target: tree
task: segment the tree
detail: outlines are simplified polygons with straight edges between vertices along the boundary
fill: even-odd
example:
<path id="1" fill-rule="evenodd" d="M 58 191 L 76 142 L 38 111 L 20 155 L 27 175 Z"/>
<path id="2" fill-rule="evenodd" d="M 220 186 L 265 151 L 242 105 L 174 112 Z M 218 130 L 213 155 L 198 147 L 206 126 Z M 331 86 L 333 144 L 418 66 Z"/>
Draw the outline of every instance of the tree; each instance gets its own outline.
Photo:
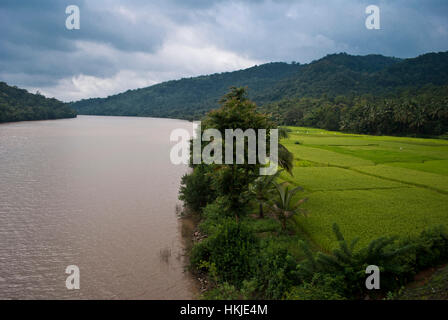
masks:
<path id="1" fill-rule="evenodd" d="M 304 190 L 300 187 L 297 187 L 290 190 L 288 184 L 285 182 L 281 184 L 274 183 L 278 194 L 278 198 L 272 201 L 271 207 L 275 215 L 280 222 L 282 226 L 282 230 L 286 230 L 286 221 L 293 216 L 298 213 L 305 214 L 305 211 L 299 206 L 308 200 L 305 198 L 297 201 L 293 201 L 293 198 L 299 191 Z"/>
<path id="2" fill-rule="evenodd" d="M 279 166 L 286 170 L 288 173 L 292 175 L 294 156 L 284 145 L 279 142 L 278 147 L 278 158 Z M 278 130 L 278 134 L 279 140 L 285 139 L 289 137 L 289 130 L 283 127 L 279 127 Z"/>
<path id="3" fill-rule="evenodd" d="M 255 104 L 246 97 L 246 89 L 233 87 L 220 101 L 221 105 L 219 109 L 209 112 L 202 122 L 201 130 L 212 129 L 217 129 L 224 137 L 226 129 L 240 129 L 245 132 L 248 128 L 256 131 L 259 129 L 266 129 L 267 133 L 267 142 L 270 138 L 270 130 L 275 128 L 274 123 L 270 121 L 267 114 L 259 112 Z M 214 167 L 213 174 L 213 187 L 217 190 L 218 196 L 224 197 L 228 200 L 230 208 L 234 213 L 237 220 L 250 200 L 247 193 L 249 185 L 259 177 L 259 169 L 264 165 L 260 163 L 252 164 L 245 163 L 241 164 L 236 164 L 236 144 L 233 144 L 233 162 L 229 164 L 211 165 Z M 283 146 L 279 147 L 279 165 L 285 167 L 290 173 L 293 163 L 293 155 Z M 222 154 L 225 154 L 226 143 L 225 138 L 222 142 Z M 245 156 L 246 160 L 248 157 L 248 148 L 244 148 Z M 270 150 L 267 150 L 267 155 L 270 156 Z M 269 148 L 269 143 L 264 144 Z M 245 138 L 245 145 L 247 142 L 247 138 Z"/>
<path id="4" fill-rule="evenodd" d="M 196 166 L 192 173 L 183 176 L 181 182 L 181 186 L 179 194 L 179 199 L 183 201 L 189 208 L 196 212 L 200 212 L 207 204 L 212 202 L 215 198 L 215 192 L 210 188 L 211 182 L 211 176 L 207 167 L 207 166 L 201 164 L 201 165 Z"/>
<path id="5" fill-rule="evenodd" d="M 283 170 L 279 170 L 273 175 L 261 176 L 254 181 L 249 187 L 249 193 L 255 198 L 259 205 L 259 217 L 262 218 L 264 217 L 263 210 L 263 205 L 268 202 L 274 190 L 274 185 L 273 183 L 282 171 Z"/>

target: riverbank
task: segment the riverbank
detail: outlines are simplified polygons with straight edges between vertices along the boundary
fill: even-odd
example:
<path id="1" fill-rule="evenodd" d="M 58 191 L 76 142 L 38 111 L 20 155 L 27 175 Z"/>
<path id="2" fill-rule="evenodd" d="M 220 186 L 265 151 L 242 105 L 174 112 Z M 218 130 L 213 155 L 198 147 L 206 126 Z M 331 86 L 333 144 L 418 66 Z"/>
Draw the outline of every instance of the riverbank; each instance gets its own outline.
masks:
<path id="1" fill-rule="evenodd" d="M 186 212 L 182 211 L 179 215 L 180 227 L 180 235 L 181 233 L 183 244 L 185 261 L 184 270 L 188 273 L 192 280 L 193 286 L 193 291 L 194 299 L 199 299 L 201 295 L 208 289 L 208 283 L 206 279 L 204 279 L 203 275 L 196 273 L 191 269 L 190 265 L 190 261 L 191 251 L 195 244 L 199 242 L 203 239 L 198 227 L 201 220 L 199 214 L 191 212 L 192 211 Z"/>

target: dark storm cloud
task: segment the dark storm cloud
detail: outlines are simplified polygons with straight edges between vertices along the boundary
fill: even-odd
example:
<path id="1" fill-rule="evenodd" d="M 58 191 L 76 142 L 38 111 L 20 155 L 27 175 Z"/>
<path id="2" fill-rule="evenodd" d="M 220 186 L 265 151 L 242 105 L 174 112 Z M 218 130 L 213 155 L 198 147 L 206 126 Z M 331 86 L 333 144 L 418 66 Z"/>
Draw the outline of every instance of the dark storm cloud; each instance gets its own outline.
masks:
<path id="1" fill-rule="evenodd" d="M 268 61 L 297 61 L 306 63 L 330 53 L 345 51 L 352 54 L 376 53 L 400 57 L 411 57 L 431 51 L 444 51 L 448 49 L 448 1 L 442 0 L 417 1 L 413 0 L 335 0 L 331 1 L 293 0 L 255 0 L 249 1 L 229 0 L 177 0 L 159 1 L 137 0 L 67 0 L 31 0 L 23 1 L 1 0 L 0 5 L 0 80 L 68 100 L 92 96 L 102 96 L 174 78 L 236 69 Z M 371 3 L 381 8 L 381 30 L 367 30 L 364 25 L 366 16 L 365 9 Z M 81 29 L 68 31 L 65 27 L 65 8 L 69 5 L 78 5 L 81 12 Z"/>

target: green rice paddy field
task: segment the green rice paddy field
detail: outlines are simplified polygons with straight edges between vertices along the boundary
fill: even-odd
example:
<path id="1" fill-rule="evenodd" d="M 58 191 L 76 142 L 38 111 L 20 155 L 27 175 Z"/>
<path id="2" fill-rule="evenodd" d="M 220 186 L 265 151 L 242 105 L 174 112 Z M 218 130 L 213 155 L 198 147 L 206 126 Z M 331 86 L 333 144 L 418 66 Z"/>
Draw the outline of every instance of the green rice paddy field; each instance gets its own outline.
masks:
<path id="1" fill-rule="evenodd" d="M 291 127 L 290 137 L 282 142 L 295 156 L 294 175 L 282 174 L 282 178 L 296 185 L 303 187 L 305 191 L 298 195 L 309 199 L 304 206 L 308 212 L 308 217 L 297 216 L 298 228 L 305 232 L 314 242 L 324 250 L 329 250 L 337 245 L 332 232 L 332 224 L 336 221 L 347 239 L 360 238 L 360 245 L 366 245 L 370 240 L 383 236 L 393 235 L 404 236 L 418 234 L 426 228 L 443 224 L 448 226 L 448 141 L 444 140 L 346 134 L 316 129 L 297 127 Z"/>

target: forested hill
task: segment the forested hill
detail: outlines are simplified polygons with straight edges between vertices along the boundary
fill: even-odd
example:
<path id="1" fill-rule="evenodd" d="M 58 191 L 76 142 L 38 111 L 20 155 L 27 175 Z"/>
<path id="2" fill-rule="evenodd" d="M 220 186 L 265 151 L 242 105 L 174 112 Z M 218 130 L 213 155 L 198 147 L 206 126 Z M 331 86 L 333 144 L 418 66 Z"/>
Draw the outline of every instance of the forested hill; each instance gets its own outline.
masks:
<path id="1" fill-rule="evenodd" d="M 206 112 L 218 106 L 218 101 L 228 90 L 232 86 L 247 86 L 252 94 L 256 95 L 267 90 L 283 79 L 293 77 L 300 69 L 300 64 L 274 63 L 269 63 L 242 70 L 170 81 L 151 86 L 143 89 L 129 90 L 123 93 L 105 98 L 88 99 L 79 101 L 71 105 L 81 114 L 106 115 L 145 116 L 192 119 L 200 117 Z"/>
<path id="2" fill-rule="evenodd" d="M 273 114 L 273 118 L 280 124 L 316 127 L 332 130 L 371 134 L 434 136 L 447 135 L 448 129 L 448 52 L 426 54 L 412 59 L 396 60 L 389 64 L 380 62 L 383 66 L 376 70 L 367 70 L 365 63 L 374 56 L 366 56 L 366 60 L 355 62 L 358 58 L 345 55 L 332 55 L 303 67 L 295 79 L 289 79 L 275 86 L 270 92 L 266 92 L 266 103 L 262 104 L 262 109 Z M 276 92 L 279 99 L 273 101 L 271 92 Z"/>
<path id="3" fill-rule="evenodd" d="M 76 117 L 76 112 L 66 104 L 58 100 L 51 98 L 47 98 L 39 94 L 31 94 L 26 90 L 7 85 L 5 82 L 0 82 L 0 123 L 5 122 L 32 120 L 41 120 L 67 118 L 71 118 Z"/>
<path id="4" fill-rule="evenodd" d="M 400 59 L 378 55 L 354 56 L 343 53 L 330 55 L 307 64 L 268 63 L 243 70 L 166 82 L 142 89 L 132 90 L 102 99 L 89 99 L 76 102 L 71 105 L 81 114 L 143 116 L 180 118 L 189 119 L 198 119 L 206 112 L 217 107 L 219 99 L 226 93 L 231 86 L 248 86 L 249 97 L 267 111 L 274 112 L 280 123 L 318 126 L 336 130 L 347 130 L 372 133 L 396 133 L 396 127 L 385 130 L 376 130 L 376 124 L 369 124 L 367 129 L 358 128 L 349 123 L 362 116 L 362 110 L 358 108 L 358 114 L 353 119 L 342 122 L 343 115 L 356 104 L 367 104 L 371 107 L 380 103 L 384 104 L 384 99 L 402 99 L 394 104 L 401 105 L 412 97 L 416 97 L 416 101 L 429 101 L 428 97 L 434 94 L 438 96 L 438 102 L 443 110 L 448 82 L 448 52 L 430 53 L 409 59 Z M 323 106 L 336 108 L 336 114 L 321 113 Z M 406 133 L 409 125 L 401 123 L 401 133 Z M 423 131 L 423 125 L 418 124 L 414 131 Z M 440 125 L 438 131 L 443 131 L 446 125 Z M 421 112 L 425 113 L 426 108 L 422 108 Z"/>

